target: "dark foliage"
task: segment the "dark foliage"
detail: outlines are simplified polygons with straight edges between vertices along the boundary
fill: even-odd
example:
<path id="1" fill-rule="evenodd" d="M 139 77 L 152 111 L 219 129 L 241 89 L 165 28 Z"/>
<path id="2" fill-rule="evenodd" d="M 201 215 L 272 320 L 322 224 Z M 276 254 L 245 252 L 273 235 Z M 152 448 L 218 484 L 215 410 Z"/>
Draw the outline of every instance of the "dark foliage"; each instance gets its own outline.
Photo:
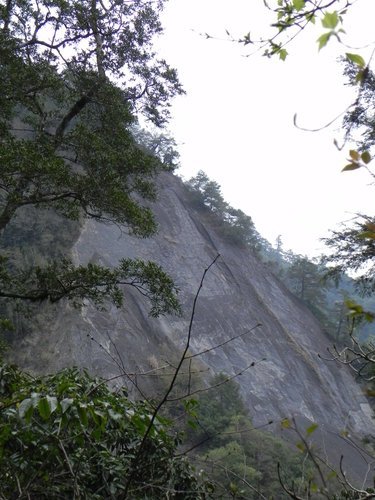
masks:
<path id="1" fill-rule="evenodd" d="M 31 207 L 30 216 L 38 218 L 39 209 L 51 209 L 66 219 L 79 221 L 88 218 L 121 225 L 140 237 L 151 236 L 157 229 L 151 209 L 143 202 L 156 200 L 154 178 L 160 171 L 173 169 L 176 158 L 171 142 L 156 136 L 142 146 L 134 131 L 138 113 L 142 113 L 158 127 L 166 123 L 170 97 L 183 92 L 175 71 L 162 60 L 158 60 L 152 49 L 153 37 L 161 32 L 159 17 L 164 2 L 109 2 L 104 4 L 98 1 L 21 1 L 15 0 L 0 6 L 0 230 L 2 234 L 2 248 L 8 245 L 11 232 L 5 233 L 18 215 Z M 109 270 L 99 264 L 75 268 L 67 258 L 66 249 L 46 264 L 40 260 L 36 268 L 31 261 L 25 267 L 14 252 L 2 252 L 0 295 L 3 299 L 39 300 L 68 298 L 75 301 L 86 297 L 101 302 L 105 294 L 120 306 L 120 285 L 132 284 L 152 301 L 152 315 L 179 310 L 172 282 L 159 267 L 151 263 L 123 260 L 115 270 Z M 43 260 L 53 258 L 48 251 Z"/>
<path id="2" fill-rule="evenodd" d="M 43 499 L 60 498 L 121 499 L 127 484 L 130 466 L 134 466 L 133 460 L 149 422 L 153 409 L 145 403 L 132 403 L 124 394 L 111 392 L 103 380 L 91 378 L 87 373 L 71 369 L 43 378 L 34 378 L 11 366 L 0 363 L 0 497 L 10 499 Z M 161 498 L 168 494 L 174 498 L 195 499 L 204 498 L 209 487 L 207 483 L 199 482 L 193 470 L 186 460 L 175 458 L 177 442 L 174 436 L 170 434 L 167 421 L 158 417 L 148 438 L 128 491 L 128 498 Z"/>

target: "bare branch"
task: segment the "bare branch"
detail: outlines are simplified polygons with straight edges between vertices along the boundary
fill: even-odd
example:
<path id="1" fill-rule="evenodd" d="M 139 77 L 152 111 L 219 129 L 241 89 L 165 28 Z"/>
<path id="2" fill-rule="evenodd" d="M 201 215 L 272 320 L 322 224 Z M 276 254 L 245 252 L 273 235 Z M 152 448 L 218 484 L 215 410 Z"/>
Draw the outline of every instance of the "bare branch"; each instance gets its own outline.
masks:
<path id="1" fill-rule="evenodd" d="M 228 377 L 222 381 L 218 383 L 208 387 L 202 389 L 198 389 L 185 395 L 174 398 L 169 398 L 165 401 L 169 402 L 172 402 L 179 401 L 186 398 L 198 393 L 206 392 L 207 391 L 218 387 L 234 379 L 243 374 L 249 369 L 257 364 L 262 362 L 266 360 L 266 358 L 259 359 L 261 360 L 251 362 L 250 364 L 243 369 L 237 372 L 233 375 Z"/>
<path id="2" fill-rule="evenodd" d="M 91 388 L 87 395 L 88 396 L 95 392 L 99 387 L 107 383 L 112 380 L 123 377 L 127 378 L 140 394 L 145 401 L 154 409 L 155 407 L 140 388 L 136 382 L 132 377 L 126 370 L 123 361 L 120 355 L 120 363 L 111 353 L 108 349 L 107 349 L 91 335 L 87 333 L 87 337 L 91 339 L 90 340 L 98 345 L 110 358 L 114 362 L 121 372 L 120 375 L 106 379 L 100 382 L 95 386 Z M 112 341 L 109 336 L 108 331 L 107 333 L 109 338 L 112 345 L 116 345 Z M 117 346 L 115 346 L 116 352 L 118 354 Z"/>
<path id="3" fill-rule="evenodd" d="M 181 453 L 176 455 L 177 457 L 186 455 L 203 444 L 212 439 L 218 436 L 238 435 L 239 434 L 241 435 L 255 431 L 273 424 L 272 419 L 270 421 L 257 427 L 241 429 L 235 431 L 219 432 L 209 435 L 202 440 Z M 203 430 L 207 432 L 204 428 L 200 425 Z"/>
<path id="4" fill-rule="evenodd" d="M 136 471 L 136 467 L 143 451 L 147 439 L 149 435 L 159 412 L 163 405 L 168 401 L 168 397 L 174 386 L 178 375 L 189 349 L 190 345 L 192 330 L 198 298 L 206 276 L 208 272 L 218 259 L 221 256 L 218 254 L 208 267 L 204 270 L 198 289 L 194 298 L 191 316 L 189 325 L 188 334 L 185 347 L 170 384 L 164 396 L 155 409 L 153 413 L 147 428 L 131 465 L 128 479 L 121 497 L 122 500 L 126 499 L 128 492 Z"/>
<path id="5" fill-rule="evenodd" d="M 186 356 L 185 360 L 186 359 L 190 359 L 195 357 L 200 356 L 225 345 L 252 332 L 257 328 L 263 326 L 261 325 L 263 324 L 259 323 L 253 327 L 247 330 L 243 333 L 235 336 L 223 342 L 212 347 L 191 355 Z"/>
<path id="6" fill-rule="evenodd" d="M 301 497 L 298 496 L 293 492 L 287 488 L 281 476 L 281 469 L 279 461 L 277 464 L 277 470 L 279 482 L 282 488 L 292 499 L 297 500 L 306 500 Z"/>
<path id="7" fill-rule="evenodd" d="M 84 95 L 71 107 L 69 111 L 64 117 L 57 128 L 55 134 L 55 147 L 58 147 L 61 143 L 65 131 L 69 124 L 83 109 L 91 100 L 94 93 L 94 89 L 93 89 L 85 95 Z"/>
<path id="8" fill-rule="evenodd" d="M 346 485 L 348 486 L 351 491 L 358 493 L 361 495 L 360 499 L 362 500 L 375 498 L 375 493 L 368 493 L 367 491 L 360 489 L 358 489 L 352 485 L 349 481 L 343 468 L 343 458 L 344 460 L 343 454 L 340 458 L 340 472 L 344 480 Z"/>
<path id="9" fill-rule="evenodd" d="M 264 500 L 268 499 L 256 488 L 251 484 L 243 477 L 239 475 L 232 470 L 216 461 L 207 460 L 199 459 L 196 457 L 194 457 L 194 460 L 203 463 L 209 463 L 209 464 L 219 468 L 228 473 L 240 481 L 245 485 L 248 487 L 258 495 L 257 498 Z"/>

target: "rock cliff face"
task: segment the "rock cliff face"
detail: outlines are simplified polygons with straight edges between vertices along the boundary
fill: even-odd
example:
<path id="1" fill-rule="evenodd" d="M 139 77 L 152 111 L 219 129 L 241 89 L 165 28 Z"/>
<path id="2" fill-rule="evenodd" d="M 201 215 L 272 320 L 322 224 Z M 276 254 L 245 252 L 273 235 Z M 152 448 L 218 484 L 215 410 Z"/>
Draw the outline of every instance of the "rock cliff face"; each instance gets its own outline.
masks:
<path id="1" fill-rule="evenodd" d="M 190 205 L 185 187 L 177 177 L 164 174 L 160 179 L 160 194 L 158 203 L 153 207 L 159 224 L 159 233 L 151 239 L 137 239 L 122 233 L 118 227 L 87 222 L 73 248 L 73 255 L 77 262 L 99 261 L 103 264 L 115 265 L 121 257 L 136 257 L 158 261 L 174 279 L 179 288 L 184 313 L 182 317 L 148 318 L 147 304 L 139 294 L 129 291 L 123 311 L 110 307 L 105 311 L 98 311 L 88 304 L 81 312 L 64 305 L 48 312 L 50 319 L 48 327 L 42 325 L 20 343 L 15 355 L 19 362 L 28 368 L 49 371 L 71 364 L 85 367 L 107 377 L 115 377 L 119 372 L 114 360 L 120 355 L 128 372 L 146 370 L 173 354 L 177 357 L 186 341 L 192 303 L 204 270 L 219 253 L 220 257 L 207 275 L 198 303 L 192 332 L 191 351 L 197 353 L 213 347 L 241 334 L 239 338 L 201 356 L 201 361 L 215 373 L 222 371 L 232 376 L 257 362 L 237 378 L 255 425 L 261 425 L 271 420 L 276 422 L 285 417 L 295 416 L 300 423 L 319 422 L 320 442 L 330 456 L 347 454 L 354 475 L 361 475 L 361 466 L 357 465 L 350 442 L 337 436 L 344 428 L 357 436 L 375 433 L 371 410 L 359 387 L 346 367 L 319 359 L 318 353 L 324 354 L 330 343 L 311 314 L 250 251 L 241 249 L 223 241 Z"/>

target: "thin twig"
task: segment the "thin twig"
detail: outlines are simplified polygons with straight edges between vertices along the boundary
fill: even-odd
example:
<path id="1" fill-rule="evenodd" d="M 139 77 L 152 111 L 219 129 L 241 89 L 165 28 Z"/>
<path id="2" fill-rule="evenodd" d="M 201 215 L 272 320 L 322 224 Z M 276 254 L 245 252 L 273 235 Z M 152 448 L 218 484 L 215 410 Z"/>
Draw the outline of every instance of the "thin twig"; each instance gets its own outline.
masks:
<path id="1" fill-rule="evenodd" d="M 201 459 L 196 458 L 198 457 L 194 457 L 194 460 L 201 463 L 207 463 L 215 467 L 217 467 L 223 470 L 228 474 L 228 473 L 240 481 L 247 486 L 259 496 L 256 497 L 263 500 L 267 500 L 267 498 L 256 488 L 252 485 L 243 477 L 242 477 L 230 469 L 216 461 L 207 460 Z"/>
<path id="2" fill-rule="evenodd" d="M 92 388 L 87 392 L 87 396 L 91 395 L 97 389 L 102 385 L 106 384 L 109 381 L 114 380 L 117 378 L 126 377 L 131 383 L 138 391 L 144 400 L 154 409 L 154 406 L 137 384 L 126 371 L 122 358 L 120 357 L 121 364 L 110 352 L 108 349 L 107 349 L 91 335 L 87 334 L 91 341 L 95 343 L 107 354 L 120 370 L 120 375 L 101 381 L 96 386 Z M 116 353 L 118 353 L 117 346 L 116 348 Z"/>
<path id="3" fill-rule="evenodd" d="M 191 355 L 186 356 L 185 360 L 186 359 L 190 359 L 195 357 L 200 356 L 218 348 L 219 348 L 231 342 L 248 334 L 255 330 L 257 328 L 263 326 L 261 325 L 263 324 L 259 323 L 253 327 L 249 329 L 241 334 L 235 336 L 223 342 L 212 347 Z"/>
<path id="4" fill-rule="evenodd" d="M 306 500 L 301 497 L 297 496 L 295 493 L 288 489 L 284 483 L 283 479 L 281 477 L 281 469 L 279 461 L 277 464 L 277 470 L 279 482 L 283 490 L 294 500 Z"/>
<path id="5" fill-rule="evenodd" d="M 198 289 L 194 298 L 192 310 L 189 323 L 188 334 L 185 347 L 170 384 L 164 396 L 154 410 L 148 426 L 143 437 L 136 454 L 131 464 L 129 474 L 123 493 L 120 498 L 124 500 L 127 498 L 128 492 L 135 475 L 137 469 L 137 465 L 143 451 L 147 439 L 154 424 L 156 418 L 160 410 L 167 400 L 169 395 L 173 389 L 178 375 L 186 356 L 190 346 L 193 325 L 195 314 L 198 298 L 206 276 L 208 272 L 218 259 L 221 256 L 218 254 L 208 267 L 204 270 Z"/>
<path id="6" fill-rule="evenodd" d="M 273 424 L 274 423 L 271 419 L 270 421 L 257 427 L 255 427 L 248 429 L 241 429 L 237 431 L 219 432 L 209 435 L 205 438 L 199 442 L 195 444 L 188 449 L 176 455 L 177 457 L 186 455 L 203 444 L 212 439 L 218 436 L 225 436 L 237 434 L 243 434 L 255 431 Z"/>
<path id="7" fill-rule="evenodd" d="M 218 383 L 208 387 L 200 389 L 198 389 L 188 394 L 174 398 L 170 398 L 166 399 L 166 402 L 172 402 L 179 401 L 188 397 L 195 394 L 205 392 L 212 389 L 216 388 L 230 381 L 235 378 L 236 378 L 244 373 L 249 369 L 257 364 L 262 362 L 266 360 L 266 358 L 259 359 L 261 360 L 251 362 L 250 364 L 243 369 L 233 375 Z"/>
<path id="8" fill-rule="evenodd" d="M 364 490 L 361 490 L 356 488 L 351 484 L 347 478 L 346 473 L 343 469 L 343 459 L 344 459 L 343 455 L 341 455 L 340 460 L 340 472 L 346 484 L 350 489 L 352 491 L 360 494 L 365 496 L 360 496 L 361 500 L 375 498 L 375 493 L 369 493 Z"/>

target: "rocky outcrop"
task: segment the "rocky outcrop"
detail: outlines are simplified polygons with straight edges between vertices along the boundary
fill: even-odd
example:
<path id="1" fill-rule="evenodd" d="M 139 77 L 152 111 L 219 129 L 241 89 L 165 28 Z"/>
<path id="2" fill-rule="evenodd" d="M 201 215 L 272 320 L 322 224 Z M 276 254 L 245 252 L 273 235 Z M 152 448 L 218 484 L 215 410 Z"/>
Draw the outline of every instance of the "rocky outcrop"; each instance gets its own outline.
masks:
<path id="1" fill-rule="evenodd" d="M 87 221 L 73 248 L 73 256 L 79 264 L 94 260 L 107 265 L 115 265 L 121 257 L 135 257 L 157 261 L 174 279 L 180 290 L 180 297 L 183 307 L 183 317 L 148 318 L 147 304 L 140 295 L 129 289 L 123 311 L 110 306 L 104 311 L 98 311 L 89 304 L 79 312 L 66 305 L 43 313 L 49 316 L 49 326 L 41 325 L 21 341 L 14 356 L 27 368 L 49 371 L 69 364 L 83 366 L 109 378 L 119 374 L 118 363 L 122 363 L 130 373 L 143 371 L 180 352 L 186 341 L 192 305 L 204 269 L 220 254 L 218 261 L 208 272 L 198 302 L 192 332 L 191 351 L 196 353 L 224 344 L 198 357 L 213 373 L 224 372 L 230 375 L 243 372 L 237 379 L 255 425 L 261 425 L 271 420 L 277 423 L 283 418 L 295 416 L 299 423 L 318 422 L 321 447 L 329 442 L 327 454 L 338 456 L 343 452 L 348 458 L 353 475 L 359 478 L 362 471 L 348 437 L 338 437 L 343 430 L 359 437 L 374 433 L 372 412 L 359 387 L 346 367 L 320 358 L 330 344 L 316 320 L 306 307 L 288 291 L 269 269 L 248 250 L 239 248 L 222 239 L 190 204 L 186 189 L 177 177 L 165 174 L 160 177 L 160 194 L 158 203 L 153 207 L 159 226 L 159 234 L 147 240 L 131 237 L 117 227 Z M 237 339 L 227 343 L 233 336 Z"/>

